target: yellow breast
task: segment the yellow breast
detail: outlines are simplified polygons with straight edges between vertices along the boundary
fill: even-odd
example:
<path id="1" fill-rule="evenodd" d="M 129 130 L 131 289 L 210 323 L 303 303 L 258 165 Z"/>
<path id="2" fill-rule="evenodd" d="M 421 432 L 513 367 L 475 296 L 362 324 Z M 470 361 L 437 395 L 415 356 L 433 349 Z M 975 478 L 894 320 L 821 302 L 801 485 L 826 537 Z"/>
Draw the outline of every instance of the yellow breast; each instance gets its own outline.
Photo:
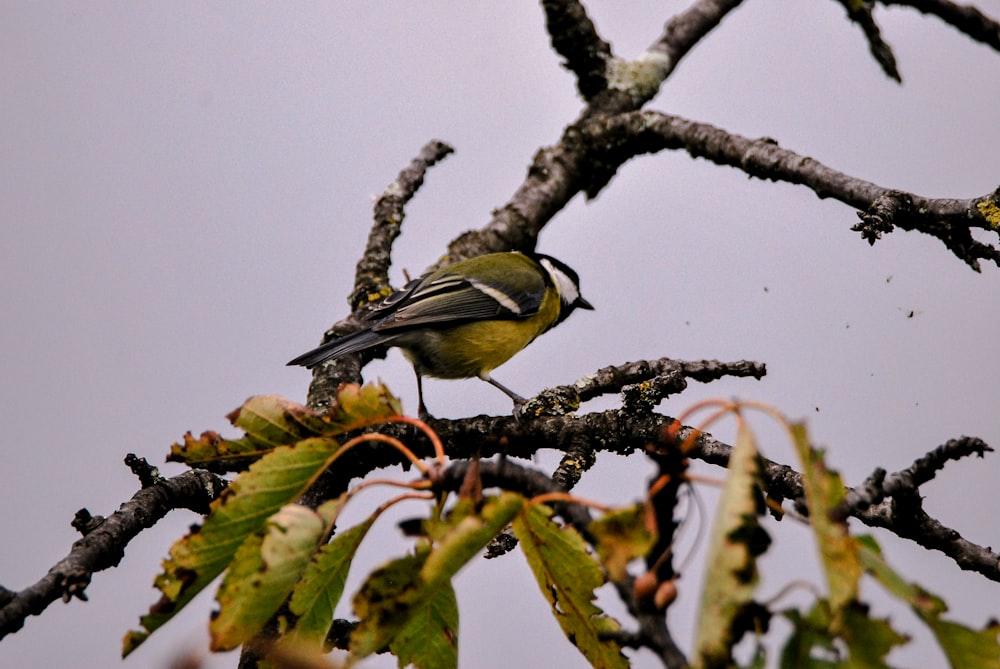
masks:
<path id="1" fill-rule="evenodd" d="M 521 319 L 476 321 L 440 330 L 424 330 L 396 341 L 399 346 L 421 374 L 441 378 L 469 378 L 487 374 L 504 363 L 529 344 L 555 321 L 559 312 L 559 299 L 553 290 L 548 292 L 537 315 Z"/>

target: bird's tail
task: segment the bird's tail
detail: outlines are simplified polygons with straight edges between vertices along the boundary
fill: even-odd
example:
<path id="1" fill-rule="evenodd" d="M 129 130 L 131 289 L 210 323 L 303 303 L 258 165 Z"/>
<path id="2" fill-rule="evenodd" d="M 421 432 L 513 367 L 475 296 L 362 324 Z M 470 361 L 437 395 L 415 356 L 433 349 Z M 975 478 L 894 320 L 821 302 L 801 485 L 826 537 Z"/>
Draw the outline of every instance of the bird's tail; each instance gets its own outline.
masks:
<path id="1" fill-rule="evenodd" d="M 297 365 L 312 368 L 327 360 L 343 355 L 359 351 L 381 343 L 386 343 L 393 338 L 370 330 L 365 330 L 333 340 L 322 345 L 295 358 L 287 363 L 288 366 Z"/>

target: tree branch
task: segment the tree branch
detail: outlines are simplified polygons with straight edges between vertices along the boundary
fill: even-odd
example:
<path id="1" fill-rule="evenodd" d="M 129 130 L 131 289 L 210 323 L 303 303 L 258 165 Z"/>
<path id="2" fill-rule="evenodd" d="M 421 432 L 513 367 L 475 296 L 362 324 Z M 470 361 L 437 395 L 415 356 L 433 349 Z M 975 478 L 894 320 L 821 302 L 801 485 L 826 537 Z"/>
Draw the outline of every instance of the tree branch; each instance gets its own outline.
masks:
<path id="1" fill-rule="evenodd" d="M 933 478 L 933 473 L 941 469 L 946 462 L 974 455 L 982 456 L 992 449 L 978 438 L 963 437 L 948 442 L 919 459 L 907 469 L 888 476 L 877 472 L 862 485 L 847 491 L 846 515 L 857 519 L 867 526 L 881 528 L 930 550 L 936 550 L 946 555 L 963 569 L 975 572 L 1000 583 L 1000 556 L 989 548 L 977 545 L 963 538 L 956 530 L 949 528 L 923 511 L 917 490 L 919 486 Z M 804 495 L 800 474 L 791 468 L 764 459 L 764 477 L 768 493 L 784 499 L 794 500 L 797 505 L 804 508 Z M 720 466 L 727 465 L 731 446 L 714 440 L 698 442 L 689 455 Z"/>
<path id="2" fill-rule="evenodd" d="M 674 442 L 665 436 L 674 419 L 657 413 L 621 409 L 578 415 L 558 415 L 519 420 L 509 416 L 479 416 L 467 419 L 435 421 L 434 426 L 451 458 L 491 457 L 501 454 L 530 460 L 543 447 L 574 454 L 573 461 L 588 462 L 579 454 L 606 452 L 628 455 L 653 443 L 671 449 Z M 908 488 L 896 482 L 912 479 L 918 487 L 946 462 L 991 450 L 980 439 L 964 438 L 938 448 L 901 473 L 868 482 L 885 486 L 882 496 L 891 496 L 897 503 L 882 502 L 868 507 L 855 503 L 849 514 L 867 525 L 886 529 L 923 547 L 941 551 L 965 569 L 970 569 L 1000 582 L 1000 570 L 995 553 L 966 540 L 919 509 L 901 507 L 898 503 Z M 324 499 L 342 493 L 353 478 L 361 477 L 374 469 L 403 464 L 401 456 L 391 448 L 356 449 L 344 456 L 335 472 L 328 472 L 317 484 Z M 641 377 L 635 370 L 648 367 L 642 378 L 652 377 L 654 368 L 674 366 L 696 373 L 715 374 L 727 368 L 741 369 L 742 363 L 688 363 L 677 361 L 640 362 L 601 370 L 596 376 L 607 378 L 607 387 L 618 385 L 626 388 L 625 377 L 634 383 Z M 764 459 L 763 468 L 768 494 L 777 499 L 790 499 L 802 506 L 804 497 L 800 473 L 788 466 Z M 705 433 L 699 435 L 688 456 L 726 468 L 732 447 Z M 384 430 L 406 441 L 421 458 L 432 455 L 431 447 L 415 429 L 393 425 Z M 558 474 L 566 487 L 573 485 L 587 466 L 566 473 L 561 463 Z M 677 438 L 683 442 L 693 429 L 683 427 Z M 753 376 L 754 365 L 748 364 L 742 370 Z"/>
<path id="3" fill-rule="evenodd" d="M 869 44 L 869 51 L 886 75 L 899 83 L 902 81 L 892 49 L 883 39 L 879 28 L 874 19 L 872 12 L 875 3 L 871 0 L 838 0 L 847 13 L 850 20 L 861 27 Z"/>
<path id="4" fill-rule="evenodd" d="M 550 448 L 579 456 L 573 458 L 580 468 L 560 474 L 570 486 L 587 469 L 586 462 L 597 452 L 608 451 L 626 455 L 660 439 L 661 420 L 669 426 L 671 419 L 663 417 L 656 418 L 648 411 L 632 413 L 620 410 L 569 416 L 566 411 L 534 412 L 526 410 L 519 417 L 482 415 L 470 418 L 432 421 L 432 426 L 441 438 L 450 457 L 460 459 L 477 457 L 488 458 L 501 454 L 530 460 L 540 448 Z M 606 381 L 605 391 L 615 383 L 641 383 L 644 378 L 654 378 L 658 369 L 672 365 L 694 378 L 705 379 L 712 375 L 755 376 L 763 371 L 762 365 L 747 362 L 723 363 L 716 361 L 681 361 L 665 359 L 656 361 L 642 361 L 600 370 L 593 386 L 586 376 L 581 382 L 544 391 L 529 401 L 528 405 L 563 406 L 578 398 L 576 386 L 581 383 L 587 395 Z M 406 464 L 400 453 L 391 447 L 373 446 L 353 449 L 342 456 L 336 467 L 322 474 L 306 495 L 312 500 L 325 500 L 338 496 L 346 490 L 352 481 L 378 469 Z M 400 438 L 420 457 L 432 457 L 435 452 L 422 432 L 407 426 L 391 424 L 381 427 L 379 431 Z M 545 399 L 553 396 L 560 398 L 556 403 Z M 572 396 L 569 400 L 562 397 L 563 391 Z"/>
<path id="5" fill-rule="evenodd" d="M 813 159 L 782 148 L 771 138 L 749 139 L 709 125 L 654 111 L 641 111 L 591 119 L 581 130 L 585 141 L 596 155 L 594 159 L 611 169 L 642 153 L 652 153 L 665 149 L 683 149 L 694 157 L 701 157 L 720 165 L 735 167 L 756 178 L 805 185 L 822 198 L 833 198 L 858 209 L 861 222 L 852 227 L 871 243 L 895 228 L 918 231 L 938 238 L 958 257 L 976 271 L 980 271 L 979 260 L 989 260 L 1000 267 L 1000 248 L 979 242 L 972 238 L 971 229 L 978 228 L 997 234 L 1000 229 L 1000 189 L 976 198 L 964 199 L 937 199 L 886 188 L 828 167 Z"/>
<path id="6" fill-rule="evenodd" d="M 405 207 L 423 183 L 426 171 L 455 150 L 447 144 L 433 139 L 422 148 L 419 154 L 388 186 L 376 202 L 374 209 L 374 222 L 370 231 L 366 248 L 356 268 L 354 289 L 349 299 L 353 313 L 332 326 L 325 332 L 322 343 L 357 331 L 363 327 L 360 318 L 366 310 L 392 292 L 388 277 L 392 245 L 400 233 L 405 214 Z M 341 356 L 314 368 L 306 405 L 317 411 L 328 410 L 341 383 L 361 383 L 361 369 L 374 358 L 385 358 L 386 347 L 374 347 L 355 354 Z"/>
<path id="7" fill-rule="evenodd" d="M 641 360 L 620 365 L 604 367 L 593 374 L 588 375 L 573 384 L 579 393 L 582 402 L 607 394 L 620 392 L 628 386 L 644 382 L 674 372 L 680 373 L 683 377 L 706 383 L 728 376 L 739 377 L 752 377 L 759 380 L 766 374 L 766 366 L 762 363 L 743 360 L 732 362 L 722 362 L 715 360 L 686 361 L 667 358 L 653 360 Z"/>
<path id="8" fill-rule="evenodd" d="M 981 458 L 992 449 L 980 439 L 972 437 L 962 437 L 947 442 L 917 460 L 907 469 L 886 476 L 877 470 L 868 482 L 882 478 L 881 484 L 852 489 L 846 498 L 848 512 L 869 526 L 887 529 L 928 549 L 937 550 L 949 556 L 963 569 L 977 572 L 995 581 L 1000 581 L 1000 556 L 989 548 L 977 545 L 964 539 L 956 530 L 947 527 L 927 514 L 923 509 L 919 487 L 930 480 L 949 462 L 975 455 Z"/>
<path id="9" fill-rule="evenodd" d="M 366 248 L 356 267 L 355 287 L 350 300 L 351 311 L 356 311 L 379 301 L 393 291 L 389 281 L 388 272 L 391 262 L 392 245 L 401 232 L 401 226 L 405 216 L 405 207 L 422 185 L 427 170 L 455 151 L 451 146 L 439 140 L 432 140 L 426 144 L 408 166 L 402 170 L 394 181 L 388 185 L 374 205 L 374 223 L 370 231 Z"/>
<path id="10" fill-rule="evenodd" d="M 709 126 L 651 112 L 637 112 L 654 96 L 682 57 L 738 4 L 740 0 L 700 0 L 668 22 L 661 37 L 633 62 L 616 58 L 579 3 L 572 0 L 542 0 L 552 44 L 577 79 L 577 88 L 588 104 L 555 145 L 538 151 L 525 179 L 509 201 L 484 228 L 461 235 L 448 246 L 451 258 L 469 257 L 493 251 L 533 249 L 542 227 L 580 191 L 594 198 L 626 160 L 637 155 L 673 147 L 742 170 L 755 177 L 806 185 L 822 198 L 833 197 L 860 210 L 861 223 L 854 227 L 871 243 L 896 227 L 919 230 L 942 240 L 951 251 L 978 271 L 980 258 L 1000 264 L 1000 250 L 972 239 L 970 228 L 1000 230 L 1000 191 L 970 200 L 936 200 L 890 190 L 831 169 L 811 159 L 781 148 L 772 140 L 749 140 Z M 590 393 L 624 392 L 623 410 L 577 416 L 529 414 L 526 420 L 487 416 L 434 423 L 452 458 L 487 457 L 497 454 L 528 457 L 542 447 L 561 449 L 567 454 L 550 483 L 566 490 L 573 485 L 600 449 L 624 454 L 664 440 L 670 418 L 651 413 L 659 399 L 683 388 L 692 371 L 667 360 L 656 371 L 613 369 L 608 377 L 554 389 L 542 408 L 571 407 Z M 326 495 L 345 490 L 354 476 L 399 462 L 398 452 L 373 447 L 350 453 L 318 483 Z M 765 461 L 765 473 L 770 495 L 802 500 L 801 476 L 787 466 Z M 880 36 L 869 6 L 851 18 L 863 26 L 874 54 L 890 76 L 899 77 L 891 51 Z M 732 448 L 703 434 L 691 455 L 724 465 Z M 391 426 L 421 454 L 422 438 L 409 427 Z M 388 285 L 387 280 L 374 291 L 354 293 L 352 308 L 360 307 Z M 851 511 L 869 525 L 879 522 L 872 507 Z M 324 396 L 314 384 L 309 393 L 311 406 L 323 406 Z M 763 374 L 763 366 L 744 370 L 745 375 Z M 888 479 L 872 478 L 869 486 L 879 487 Z M 953 556 L 955 541 L 941 550 Z M 386 263 L 392 239 L 384 244 Z M 937 531 L 929 521 L 922 528 Z M 326 398 L 336 386 L 326 386 Z M 905 529 L 888 527 L 897 534 Z"/>
<path id="11" fill-rule="evenodd" d="M 559 415 L 576 411 L 581 403 L 607 394 L 622 393 L 623 408 L 627 411 L 650 411 L 666 397 L 682 392 L 687 387 L 687 378 L 706 383 L 726 376 L 762 378 L 766 373 L 765 364 L 750 361 L 722 362 L 713 360 L 687 361 L 661 358 L 656 360 L 641 360 L 603 368 L 578 380 L 572 384 L 557 386 L 544 390 L 522 407 L 520 415 L 532 416 Z"/>
<path id="12" fill-rule="evenodd" d="M 847 13 L 850 20 L 861 27 L 869 44 L 869 51 L 882 68 L 886 75 L 898 82 L 902 83 L 895 57 L 890 46 L 884 41 L 873 15 L 873 11 L 877 1 L 886 6 L 902 6 L 914 8 L 926 14 L 935 15 L 969 37 L 1000 51 L 1000 23 L 988 17 L 974 7 L 955 3 L 948 0 L 838 0 Z"/>
<path id="13" fill-rule="evenodd" d="M 85 530 L 85 536 L 73 544 L 69 554 L 53 566 L 41 580 L 19 592 L 0 591 L 0 639 L 20 629 L 28 616 L 40 614 L 53 602 L 61 598 L 66 602 L 75 597 L 86 601 L 85 590 L 94 572 L 117 566 L 124 554 L 124 547 L 144 529 L 151 527 L 171 510 L 184 508 L 203 514 L 208 512 L 208 506 L 228 484 L 221 477 L 203 470 L 192 470 L 171 478 L 146 479 L 144 487 L 107 519 L 93 518 L 84 510 L 78 513 L 74 526 Z"/>
<path id="14" fill-rule="evenodd" d="M 568 1 L 555 4 L 562 20 L 549 22 L 553 43 L 579 78 L 578 84 L 589 102 L 578 120 L 566 128 L 558 144 L 541 149 L 535 156 L 526 178 L 509 201 L 484 228 L 462 234 L 448 246 L 453 257 L 465 257 L 507 249 L 533 250 L 541 228 L 581 190 L 593 199 L 608 182 L 620 165 L 638 152 L 615 155 L 600 152 L 588 154 L 586 141 L 594 139 L 595 127 L 611 118 L 636 118 L 642 106 L 654 97 L 682 57 L 741 3 L 737 0 L 699 0 L 667 22 L 663 34 L 636 61 L 625 61 L 604 52 L 601 40 L 584 12 Z M 743 169 L 753 176 L 807 185 L 821 197 L 834 197 L 859 209 L 861 222 L 854 227 L 871 243 L 891 229 L 918 230 L 939 238 L 954 254 L 978 272 L 982 258 L 1000 265 L 1000 250 L 972 239 L 969 228 L 1000 230 L 1000 195 L 997 191 L 972 200 L 926 198 L 885 188 L 827 168 L 811 159 L 780 149 L 773 140 L 747 140 L 709 126 L 661 114 L 672 121 L 671 135 L 683 123 L 693 132 L 713 131 L 723 137 L 695 138 L 638 153 L 667 148 L 684 148 L 694 155 Z M 977 10 L 942 0 L 879 0 L 885 3 L 911 6 L 939 16 L 975 39 L 1000 48 L 1000 26 Z M 898 78 L 891 52 L 881 39 L 873 22 L 867 29 L 873 51 L 891 76 Z M 562 45 L 566 38 L 559 30 L 582 33 L 590 46 L 577 50 Z M 608 84 L 603 91 L 591 92 L 603 78 Z M 729 138 L 749 146 L 733 150 Z M 603 77 L 596 73 L 601 62 L 607 65 Z"/>
<path id="15" fill-rule="evenodd" d="M 946 0 L 877 0 L 882 4 L 888 6 L 898 6 L 914 8 L 923 13 L 936 16 L 969 37 L 1000 51 L 1000 23 L 984 14 L 978 9 L 970 5 L 964 5 Z"/>
<path id="16" fill-rule="evenodd" d="M 567 127 L 556 145 L 540 149 L 534 157 L 525 179 L 505 205 L 494 213 L 492 220 L 481 229 L 463 233 L 449 244 L 449 254 L 457 259 L 504 250 L 533 250 L 543 226 L 578 193 L 584 191 L 593 198 L 613 174 L 589 159 L 580 143 L 579 124 L 589 116 L 637 110 L 653 98 L 679 61 L 696 43 L 718 25 L 727 14 L 738 6 L 742 0 L 697 0 L 692 6 L 669 20 L 662 34 L 645 53 L 631 63 L 614 57 L 607 61 L 606 88 L 595 93 L 589 91 L 599 77 L 589 73 L 587 82 L 577 84 L 586 88 L 588 103 L 577 121 Z M 596 65 L 598 57 L 591 56 L 586 59 L 565 48 L 561 53 L 568 61 L 567 66 L 575 72 L 588 71 Z M 578 17 L 577 22 L 568 21 L 553 24 L 585 32 Z M 562 36 L 552 35 L 553 43 L 564 40 Z M 599 39 L 594 32 L 590 51 L 594 51 L 593 39 Z"/>
<path id="17" fill-rule="evenodd" d="M 575 0 L 543 0 L 542 5 L 546 15 L 546 24 L 554 50 L 565 59 L 564 66 L 576 75 L 578 90 L 585 100 L 591 100 L 593 96 L 607 88 L 607 64 L 612 57 L 611 46 L 601 38 L 583 6 Z"/>
<path id="18" fill-rule="evenodd" d="M 664 26 L 664 31 L 658 40 L 649 49 L 664 53 L 668 56 L 673 67 L 704 37 L 719 24 L 726 15 L 742 4 L 742 0 L 698 0 L 692 6 L 670 18 Z"/>

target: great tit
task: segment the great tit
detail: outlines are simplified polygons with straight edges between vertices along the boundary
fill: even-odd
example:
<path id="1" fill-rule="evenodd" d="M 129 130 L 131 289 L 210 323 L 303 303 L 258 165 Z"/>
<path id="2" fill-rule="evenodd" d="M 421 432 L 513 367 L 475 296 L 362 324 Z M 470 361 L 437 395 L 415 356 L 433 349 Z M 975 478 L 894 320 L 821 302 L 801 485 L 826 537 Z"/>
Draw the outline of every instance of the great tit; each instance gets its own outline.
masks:
<path id="1" fill-rule="evenodd" d="M 413 365 L 417 380 L 420 416 L 428 416 L 423 399 L 422 379 L 424 375 L 445 379 L 480 378 L 507 394 L 517 406 L 526 400 L 489 376 L 492 370 L 504 363 L 539 336 L 564 320 L 577 308 L 592 310 L 593 306 L 581 296 L 578 274 L 562 262 L 547 255 L 501 252 L 459 261 L 419 277 L 386 298 L 365 316 L 365 328 L 355 333 L 335 339 L 290 361 L 287 365 L 300 365 L 311 369 L 327 360 L 378 345 L 398 346 Z"/>

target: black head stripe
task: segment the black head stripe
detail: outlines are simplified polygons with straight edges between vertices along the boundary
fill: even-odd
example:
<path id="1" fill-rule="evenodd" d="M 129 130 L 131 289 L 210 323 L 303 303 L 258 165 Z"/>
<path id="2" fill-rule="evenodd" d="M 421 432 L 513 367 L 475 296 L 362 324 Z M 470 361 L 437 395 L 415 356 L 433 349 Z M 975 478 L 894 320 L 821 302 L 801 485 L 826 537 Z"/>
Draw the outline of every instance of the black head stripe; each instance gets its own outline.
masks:
<path id="1" fill-rule="evenodd" d="M 563 305 L 573 305 L 580 296 L 579 278 L 575 271 L 563 263 L 549 256 L 538 256 L 538 262 L 545 270 L 549 283 L 558 290 Z"/>

